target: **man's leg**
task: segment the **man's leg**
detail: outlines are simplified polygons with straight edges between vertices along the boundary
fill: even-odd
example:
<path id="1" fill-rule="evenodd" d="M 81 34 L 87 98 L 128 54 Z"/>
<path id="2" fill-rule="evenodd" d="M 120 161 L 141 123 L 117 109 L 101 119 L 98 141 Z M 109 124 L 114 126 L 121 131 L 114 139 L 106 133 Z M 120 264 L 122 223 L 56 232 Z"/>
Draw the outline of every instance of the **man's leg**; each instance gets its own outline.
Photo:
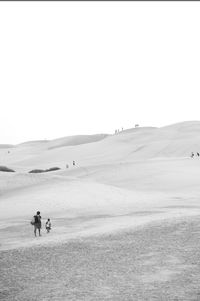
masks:
<path id="1" fill-rule="evenodd" d="M 34 226 L 34 234 L 36 238 L 36 226 Z"/>

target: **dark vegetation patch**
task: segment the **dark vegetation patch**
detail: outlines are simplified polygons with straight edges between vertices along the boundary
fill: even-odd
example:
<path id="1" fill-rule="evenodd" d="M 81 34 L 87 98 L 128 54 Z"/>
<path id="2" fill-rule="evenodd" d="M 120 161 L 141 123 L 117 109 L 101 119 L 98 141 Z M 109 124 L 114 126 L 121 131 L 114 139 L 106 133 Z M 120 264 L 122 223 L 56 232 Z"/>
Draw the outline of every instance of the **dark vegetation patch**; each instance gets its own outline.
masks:
<path id="1" fill-rule="evenodd" d="M 58 167 L 53 167 L 45 170 L 47 171 L 46 172 L 59 170 L 61 169 Z"/>
<path id="2" fill-rule="evenodd" d="M 40 169 L 35 169 L 28 172 L 30 173 L 41 173 L 53 171 L 60 170 L 60 168 L 58 167 L 51 167 L 53 168 L 45 169 L 46 170 Z"/>
<path id="3" fill-rule="evenodd" d="M 5 166 L 0 166 L 0 171 L 7 172 L 16 172 L 14 170 L 9 168 Z"/>

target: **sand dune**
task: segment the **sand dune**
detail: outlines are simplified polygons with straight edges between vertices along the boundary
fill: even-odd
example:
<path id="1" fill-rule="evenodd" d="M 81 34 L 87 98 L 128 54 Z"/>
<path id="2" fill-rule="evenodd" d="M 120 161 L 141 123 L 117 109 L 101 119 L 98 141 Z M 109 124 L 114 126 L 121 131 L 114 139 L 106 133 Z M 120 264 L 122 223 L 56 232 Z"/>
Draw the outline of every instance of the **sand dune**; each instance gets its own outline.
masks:
<path id="1" fill-rule="evenodd" d="M 28 147 L 35 146 L 40 146 L 45 145 L 46 149 L 51 149 L 66 146 L 77 145 L 90 143 L 98 141 L 107 137 L 109 135 L 105 134 L 98 134 L 94 135 L 80 135 L 65 137 L 52 140 L 40 140 L 24 142 L 17 145 L 16 146 L 16 147 L 20 147 L 24 146 Z"/>
<path id="2" fill-rule="evenodd" d="M 167 300 L 180 300 L 198 300 L 199 286 L 197 282 L 199 272 L 198 259 L 198 245 L 200 205 L 200 158 L 196 156 L 192 159 L 189 153 L 199 151 L 200 147 L 199 133 L 200 129 L 200 122 L 195 121 L 176 124 L 161 128 L 150 127 L 129 129 L 114 135 L 102 135 L 67 137 L 49 141 L 34 141 L 20 144 L 11 148 L 0 148 L 0 164 L 15 169 L 15 173 L 0 172 L 0 258 L 2 270 L 0 297 L 4 300 L 34 300 L 39 298 L 45 300 L 129 300 L 131 295 L 132 300 L 148 300 L 152 299 L 161 300 L 165 295 Z M 33 228 L 29 221 L 38 209 L 42 216 L 42 237 L 34 237 Z M 46 169 L 57 165 L 61 170 L 38 174 L 27 172 L 34 168 Z M 51 218 L 52 231 L 47 235 L 44 225 L 47 218 Z M 71 165 L 74 159 L 77 166 Z"/>
<path id="3" fill-rule="evenodd" d="M 20 144 L 12 148 L 9 153 L 7 148 L 0 149 L 0 163 L 14 169 L 16 172 L 11 174 L 0 171 L 0 203 L 1 231 L 7 231 L 14 219 L 16 224 L 21 223 L 27 224 L 33 214 L 39 209 L 45 219 L 49 215 L 53 219 L 58 219 L 56 224 L 57 234 L 62 228 L 64 240 L 67 234 L 65 228 L 61 227 L 58 220 L 62 218 L 73 218 L 76 226 L 71 234 L 76 234 L 76 227 L 80 228 L 85 223 L 78 221 L 79 217 L 87 217 L 94 221 L 87 224 L 87 233 L 99 232 L 126 227 L 133 227 L 139 223 L 131 218 L 134 212 L 150 212 L 148 217 L 136 219 L 143 223 L 152 220 L 151 212 L 161 212 L 152 218 L 157 219 L 199 214 L 198 204 L 200 195 L 200 161 L 198 157 L 190 158 L 191 151 L 200 151 L 200 141 L 198 133 L 200 129 L 200 122 L 196 121 L 176 124 L 161 128 L 150 127 L 129 129 L 114 135 L 99 135 L 66 137 L 50 141 L 36 141 Z M 28 173 L 31 169 L 40 168 L 49 168 L 56 166 L 61 167 L 59 171 L 42 174 L 32 174 Z M 9 238 L 6 234 L 3 241 L 5 245 Z M 72 160 L 76 160 L 76 166 L 72 166 Z M 107 215 L 107 219 L 98 217 Z M 22 242 L 18 232 L 18 240 Z M 65 165 L 69 164 L 68 170 Z M 31 243 L 29 239 L 27 246 Z"/>
<path id="4" fill-rule="evenodd" d="M 139 160 L 143 160 L 155 158 L 178 158 L 189 157 L 192 151 L 196 152 L 200 151 L 200 141 L 198 133 L 200 132 L 200 122 L 186 122 L 160 128 L 147 127 L 143 128 L 137 128 L 126 130 L 116 135 L 105 135 L 79 136 L 69 137 L 48 141 L 43 141 L 24 143 L 15 147 L 8 153 L 6 149 L 0 149 L 0 163 L 7 165 L 19 171 L 26 171 L 35 168 L 46 168 L 59 165 L 62 169 L 67 164 L 71 164 L 72 160 L 76 160 L 80 166 L 114 163 L 121 162 L 130 162 Z"/>

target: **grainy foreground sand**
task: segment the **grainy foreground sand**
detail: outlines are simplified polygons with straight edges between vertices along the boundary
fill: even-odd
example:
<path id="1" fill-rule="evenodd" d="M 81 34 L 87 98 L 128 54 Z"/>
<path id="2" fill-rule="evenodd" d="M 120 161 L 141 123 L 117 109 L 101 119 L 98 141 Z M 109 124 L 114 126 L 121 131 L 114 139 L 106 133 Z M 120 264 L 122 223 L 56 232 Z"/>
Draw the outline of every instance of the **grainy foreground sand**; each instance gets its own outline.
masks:
<path id="1" fill-rule="evenodd" d="M 15 300 L 26 301 L 45 301 L 49 300 L 84 301 L 108 300 L 117 301 L 151 301 L 155 300 L 162 301 L 200 301 L 200 216 L 179 218 L 168 221 L 156 221 L 135 230 L 125 230 L 114 234 L 88 237 L 76 239 L 52 246 L 40 246 L 2 251 L 0 253 L 0 300 L 9 301 Z"/>

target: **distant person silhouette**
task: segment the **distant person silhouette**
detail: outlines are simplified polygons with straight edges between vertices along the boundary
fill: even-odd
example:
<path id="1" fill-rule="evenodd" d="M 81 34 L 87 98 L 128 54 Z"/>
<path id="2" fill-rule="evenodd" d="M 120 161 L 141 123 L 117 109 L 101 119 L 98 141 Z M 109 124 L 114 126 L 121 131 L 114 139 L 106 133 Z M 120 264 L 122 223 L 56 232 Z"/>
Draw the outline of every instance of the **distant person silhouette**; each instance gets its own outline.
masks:
<path id="1" fill-rule="evenodd" d="M 49 217 L 48 220 L 46 222 L 46 227 L 47 233 L 49 233 L 51 229 L 51 222 Z"/>
<path id="2" fill-rule="evenodd" d="M 192 159 L 194 157 L 194 153 L 192 151 L 191 156 Z"/>
<path id="3" fill-rule="evenodd" d="M 75 166 L 75 161 L 73 161 L 73 166 Z"/>
<path id="4" fill-rule="evenodd" d="M 200 156 L 200 155 L 197 151 L 197 156 Z"/>
<path id="5" fill-rule="evenodd" d="M 41 232 L 40 234 L 41 228 L 41 220 L 40 211 L 37 211 L 36 216 L 35 214 L 33 222 L 34 228 L 34 233 L 35 237 L 37 236 L 36 232 L 38 229 L 39 235 L 40 236 L 41 236 Z"/>

